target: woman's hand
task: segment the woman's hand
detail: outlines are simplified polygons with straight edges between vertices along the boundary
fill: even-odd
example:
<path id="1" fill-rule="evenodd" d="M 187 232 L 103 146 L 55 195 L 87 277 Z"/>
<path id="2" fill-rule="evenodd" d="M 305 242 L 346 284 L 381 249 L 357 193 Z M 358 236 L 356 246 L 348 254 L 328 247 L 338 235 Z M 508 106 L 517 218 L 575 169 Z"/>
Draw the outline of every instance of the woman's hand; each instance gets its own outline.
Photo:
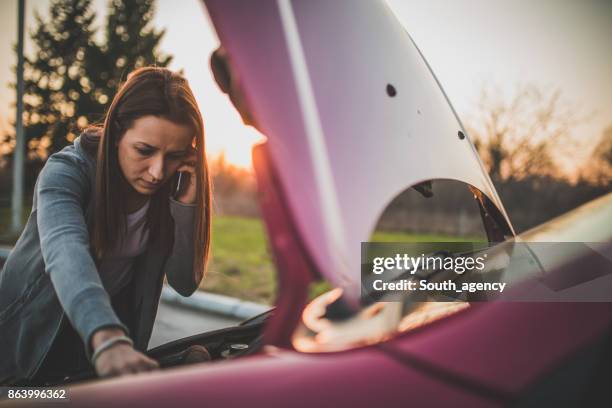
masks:
<path id="1" fill-rule="evenodd" d="M 156 361 L 137 351 L 131 345 L 124 343 L 118 343 L 103 352 L 97 357 L 95 364 L 95 370 L 98 376 L 103 377 L 119 376 L 129 374 L 154 370 L 160 367 Z M 92 338 L 92 346 L 94 350 L 102 343 L 114 337 L 126 335 L 123 330 L 116 328 L 109 328 L 97 331 Z"/>
<path id="2" fill-rule="evenodd" d="M 196 200 L 196 194 L 197 190 L 196 183 L 197 175 L 195 167 L 197 163 L 196 151 L 195 149 L 191 149 L 187 157 L 183 160 L 183 164 L 176 170 L 179 172 L 185 172 L 189 174 L 187 186 L 181 186 L 181 190 L 176 198 L 180 202 L 186 204 L 194 204 Z M 180 180 L 183 184 L 184 179 Z"/>
<path id="3" fill-rule="evenodd" d="M 159 365 L 156 361 L 133 349 L 133 347 L 125 343 L 117 343 L 116 345 L 101 353 L 95 363 L 95 369 L 98 376 L 103 377 L 109 377 L 150 371 L 158 369 Z"/>

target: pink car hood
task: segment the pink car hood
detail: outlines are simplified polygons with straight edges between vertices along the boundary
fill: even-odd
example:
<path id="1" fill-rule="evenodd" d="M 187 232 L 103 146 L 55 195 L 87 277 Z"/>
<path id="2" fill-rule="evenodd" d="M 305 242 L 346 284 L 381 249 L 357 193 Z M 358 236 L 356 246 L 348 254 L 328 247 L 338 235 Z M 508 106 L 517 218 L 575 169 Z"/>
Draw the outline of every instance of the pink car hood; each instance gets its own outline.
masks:
<path id="1" fill-rule="evenodd" d="M 437 80 L 416 46 L 393 14 L 382 1 L 245 1 L 207 0 L 206 5 L 215 28 L 228 55 L 229 64 L 245 95 L 247 104 L 260 129 L 268 138 L 268 149 L 296 229 L 317 271 L 334 285 L 344 288 L 348 301 L 356 301 L 359 296 L 360 262 L 360 243 L 369 239 L 379 217 L 389 202 L 406 188 L 428 179 L 452 179 L 468 183 L 483 192 L 497 208 L 510 226 L 506 213 L 469 137 L 461 138 L 459 132 L 467 134 Z"/>

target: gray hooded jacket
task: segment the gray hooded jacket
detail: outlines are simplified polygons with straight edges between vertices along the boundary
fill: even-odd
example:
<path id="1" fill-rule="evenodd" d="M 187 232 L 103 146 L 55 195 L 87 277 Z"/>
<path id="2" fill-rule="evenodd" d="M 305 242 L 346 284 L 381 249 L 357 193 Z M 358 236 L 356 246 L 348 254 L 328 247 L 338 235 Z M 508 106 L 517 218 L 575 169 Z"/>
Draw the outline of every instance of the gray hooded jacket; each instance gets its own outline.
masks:
<path id="1" fill-rule="evenodd" d="M 86 221 L 92 214 L 93 206 L 90 197 L 93 190 L 95 175 L 95 159 L 86 153 L 77 138 L 72 145 L 49 157 L 36 182 L 32 211 L 24 230 L 9 256 L 0 275 L 0 384 L 33 377 L 41 365 L 61 326 L 63 319 L 68 319 L 83 341 L 88 357 L 91 352 L 89 345 L 91 336 L 96 330 L 106 327 L 122 327 L 134 341 L 136 350 L 146 351 L 156 314 L 165 272 L 169 284 L 185 297 L 191 295 L 198 287 L 193 277 L 193 239 L 196 207 L 170 200 L 170 210 L 174 223 L 174 244 L 171 254 L 162 254 L 149 248 L 133 262 L 133 296 L 130 301 L 132 327 L 127 327 L 120 321 L 112 307 L 108 293 L 104 289 L 89 247 L 89 234 Z"/>

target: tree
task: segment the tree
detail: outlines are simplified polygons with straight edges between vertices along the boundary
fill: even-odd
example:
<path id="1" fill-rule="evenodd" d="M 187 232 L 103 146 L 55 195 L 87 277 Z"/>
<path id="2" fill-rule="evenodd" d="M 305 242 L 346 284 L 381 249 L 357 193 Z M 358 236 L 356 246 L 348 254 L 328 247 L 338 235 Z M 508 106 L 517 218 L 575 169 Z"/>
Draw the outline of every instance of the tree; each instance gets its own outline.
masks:
<path id="1" fill-rule="evenodd" d="M 7 154 L 13 150 L 14 146 L 14 136 L 9 133 L 8 127 L 3 117 L 0 115 L 0 172 L 7 166 L 8 162 L 7 158 Z"/>
<path id="2" fill-rule="evenodd" d="M 94 30 L 92 26 L 96 14 L 91 10 L 91 0 L 55 0 L 51 3 L 49 20 L 45 22 L 39 13 L 34 14 L 37 26 L 31 35 L 36 51 L 34 56 L 26 56 L 24 67 L 24 127 L 30 159 L 45 159 L 49 150 L 52 152 L 60 149 L 73 140 L 78 120 L 84 123 L 81 117 L 90 118 L 92 114 L 101 112 L 103 106 L 92 97 L 87 86 L 89 76 L 85 69 L 84 62 L 91 50 L 96 45 L 93 41 Z"/>
<path id="3" fill-rule="evenodd" d="M 533 175 L 553 177 L 558 177 L 559 173 L 555 158 L 562 153 L 562 143 L 568 141 L 571 130 L 580 120 L 574 109 L 561 103 L 561 92 L 557 90 L 549 92 L 544 91 L 533 85 L 524 85 L 518 87 L 510 101 L 505 101 L 498 90 L 483 89 L 478 105 L 479 117 L 468 127 L 477 148 L 494 181 L 520 180 Z"/>
<path id="4" fill-rule="evenodd" d="M 246 169 L 234 165 L 228 162 L 223 151 L 217 156 L 209 161 L 209 167 L 215 193 L 223 195 L 230 195 L 242 192 L 254 192 L 255 188 L 255 181 L 252 172 Z"/>
<path id="5" fill-rule="evenodd" d="M 593 184 L 610 189 L 612 182 L 612 126 L 608 126 L 604 131 L 599 141 L 593 150 L 585 166 L 583 177 Z"/>
<path id="6" fill-rule="evenodd" d="M 35 50 L 34 55 L 26 58 L 25 69 L 24 124 L 30 159 L 45 160 L 47 156 L 72 142 L 81 129 L 89 124 L 101 121 L 105 110 L 126 73 L 137 67 L 148 65 L 167 66 L 173 57 L 161 54 L 157 49 L 165 31 L 156 31 L 151 26 L 154 9 L 154 0 L 111 0 L 105 28 L 105 41 L 99 45 L 94 39 L 97 29 L 93 26 L 96 15 L 92 10 L 91 0 L 52 0 L 49 11 L 49 19 L 45 21 L 40 15 L 36 14 L 36 26 L 31 35 Z"/>
<path id="7" fill-rule="evenodd" d="M 172 56 L 165 55 L 157 50 L 159 43 L 165 34 L 165 30 L 156 30 L 151 26 L 154 13 L 154 0 L 112 0 L 109 5 L 109 9 L 105 29 L 105 43 L 96 50 L 97 55 L 89 60 L 92 71 L 98 70 L 99 80 L 96 85 L 102 86 L 99 94 L 111 95 L 125 78 L 128 73 L 135 68 L 152 65 L 165 67 L 171 62 Z"/>
<path id="8" fill-rule="evenodd" d="M 211 176 L 214 194 L 214 209 L 216 214 L 223 215 L 259 216 L 259 212 L 256 195 L 256 184 L 253 172 L 241 167 L 233 165 L 227 161 L 223 152 L 209 161 L 209 169 Z"/>

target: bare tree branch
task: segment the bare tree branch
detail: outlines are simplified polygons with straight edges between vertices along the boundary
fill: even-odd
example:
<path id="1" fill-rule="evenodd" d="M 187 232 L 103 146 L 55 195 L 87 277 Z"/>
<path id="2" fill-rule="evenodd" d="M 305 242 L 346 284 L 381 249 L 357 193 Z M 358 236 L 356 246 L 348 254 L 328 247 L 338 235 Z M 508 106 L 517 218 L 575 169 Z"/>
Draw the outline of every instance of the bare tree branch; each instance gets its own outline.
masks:
<path id="1" fill-rule="evenodd" d="M 522 84 L 517 86 L 510 100 L 503 98 L 503 94 L 498 88 L 486 87 L 482 89 L 478 103 L 478 116 L 468 128 L 485 164 L 494 180 L 519 180 L 532 175 L 559 176 L 559 169 L 557 165 L 557 158 L 562 152 L 562 146 L 567 143 L 573 128 L 584 120 L 575 108 L 563 103 L 560 90 L 544 90 L 532 84 Z"/>

